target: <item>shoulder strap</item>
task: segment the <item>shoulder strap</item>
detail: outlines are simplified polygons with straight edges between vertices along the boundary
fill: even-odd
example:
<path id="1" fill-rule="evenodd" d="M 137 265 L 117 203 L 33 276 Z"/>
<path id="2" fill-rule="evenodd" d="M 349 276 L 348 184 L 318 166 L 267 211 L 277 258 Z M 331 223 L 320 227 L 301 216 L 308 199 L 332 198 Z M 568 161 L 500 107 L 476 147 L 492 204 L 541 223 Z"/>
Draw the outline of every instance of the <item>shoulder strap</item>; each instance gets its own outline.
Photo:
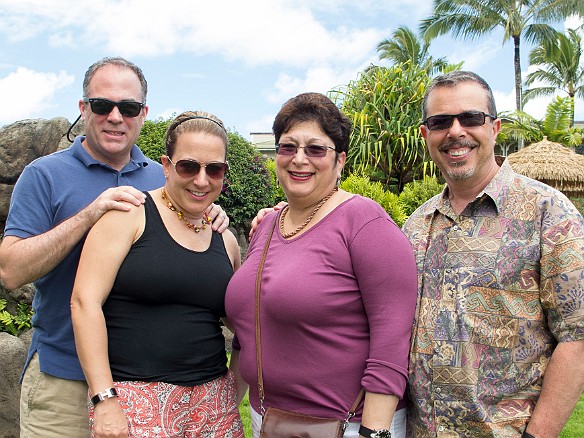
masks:
<path id="1" fill-rule="evenodd" d="M 265 410 L 264 405 L 263 405 L 265 396 L 263 382 L 262 364 L 261 343 L 260 318 L 260 294 L 262 273 L 266 257 L 271 240 L 278 218 L 278 214 L 275 214 L 275 218 L 268 234 L 261 258 L 259 264 L 256 278 L 255 295 L 255 333 L 257 368 L 258 389 L 260 404 L 260 412 L 263 417 Z"/>

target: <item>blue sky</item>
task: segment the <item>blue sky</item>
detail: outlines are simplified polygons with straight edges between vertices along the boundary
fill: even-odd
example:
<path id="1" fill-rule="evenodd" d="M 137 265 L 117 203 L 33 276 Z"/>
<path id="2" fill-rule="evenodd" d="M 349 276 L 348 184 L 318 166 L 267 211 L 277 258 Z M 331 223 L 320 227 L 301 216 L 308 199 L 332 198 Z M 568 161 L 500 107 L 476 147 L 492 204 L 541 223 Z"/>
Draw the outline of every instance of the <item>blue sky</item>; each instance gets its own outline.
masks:
<path id="1" fill-rule="evenodd" d="M 416 30 L 420 20 L 432 14 L 431 0 L 350 0 L 216 0 L 212 1 L 144 0 L 0 0 L 0 126 L 24 119 L 64 116 L 72 122 L 78 115 L 77 101 L 81 96 L 83 75 L 90 64 L 105 56 L 124 56 L 142 67 L 149 84 L 149 119 L 165 118 L 185 110 L 205 110 L 216 114 L 226 125 L 249 139 L 249 132 L 270 132 L 273 119 L 282 104 L 289 98 L 305 91 L 326 92 L 334 87 L 345 85 L 369 64 L 388 65 L 377 60 L 376 45 L 402 24 Z M 450 62 L 466 61 L 463 68 L 474 71 L 483 76 L 494 89 L 498 111 L 514 109 L 513 72 L 513 49 L 511 41 L 503 44 L 501 32 L 495 32 L 479 41 L 467 42 L 442 37 L 433 41 L 431 52 L 434 57 L 446 56 Z M 550 99 L 531 102 L 525 109 L 534 116 L 541 118 Z M 576 101 L 576 120 L 584 120 L 584 102 Z M 523 44 L 523 75 L 528 73 L 527 58 L 530 46 Z M 576 23 L 571 19 L 566 25 L 574 27 Z M 567 23 L 557 23 L 562 30 Z"/>

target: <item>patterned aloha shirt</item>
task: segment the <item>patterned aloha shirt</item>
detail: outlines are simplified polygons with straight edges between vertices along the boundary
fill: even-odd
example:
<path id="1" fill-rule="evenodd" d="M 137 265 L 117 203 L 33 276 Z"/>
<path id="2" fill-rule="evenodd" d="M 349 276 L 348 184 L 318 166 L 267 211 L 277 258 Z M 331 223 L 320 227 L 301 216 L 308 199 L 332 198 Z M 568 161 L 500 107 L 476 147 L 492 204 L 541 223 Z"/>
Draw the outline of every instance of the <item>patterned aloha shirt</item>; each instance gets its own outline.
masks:
<path id="1" fill-rule="evenodd" d="M 541 183 L 515 173 L 505 161 L 498 173 L 479 196 L 458 217 L 448 199 L 448 188 L 415 211 L 403 227 L 415 250 L 418 269 L 419 293 L 410 357 L 410 387 L 409 436 L 424 437 L 519 437 L 531 415 L 541 389 L 545 368 L 557 343 L 584 339 L 584 225 L 582 216 L 563 194 Z"/>

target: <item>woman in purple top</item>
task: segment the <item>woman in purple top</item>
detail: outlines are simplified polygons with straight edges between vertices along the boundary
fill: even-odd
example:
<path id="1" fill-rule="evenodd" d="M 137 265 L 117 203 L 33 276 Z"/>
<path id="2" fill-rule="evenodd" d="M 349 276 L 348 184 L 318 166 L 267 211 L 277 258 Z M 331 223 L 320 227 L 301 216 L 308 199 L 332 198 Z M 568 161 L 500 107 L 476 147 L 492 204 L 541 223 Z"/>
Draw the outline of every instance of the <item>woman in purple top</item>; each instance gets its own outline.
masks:
<path id="1" fill-rule="evenodd" d="M 371 200 L 337 189 L 347 154 L 351 123 L 325 95 L 307 92 L 289 100 L 277 114 L 273 127 L 277 145 L 276 172 L 289 204 L 281 211 L 268 214 L 260 224 L 251 241 L 246 261 L 230 280 L 226 295 L 226 313 L 237 335 L 240 351 L 232 356 L 232 366 L 249 385 L 255 437 L 261 425 L 260 404 L 258 396 L 254 309 L 255 282 L 260 258 L 271 226 L 277 220 L 262 275 L 261 292 L 261 331 L 263 376 L 265 393 L 264 408 L 272 407 L 321 417 L 344 419 L 362 387 L 366 391 L 364 401 L 345 433 L 345 437 L 358 437 L 360 426 L 379 432 L 389 429 L 393 419 L 392 436 L 405 436 L 405 407 L 404 392 L 408 376 L 407 365 L 410 337 L 416 303 L 417 275 L 412 249 L 406 237 L 381 207 Z"/>

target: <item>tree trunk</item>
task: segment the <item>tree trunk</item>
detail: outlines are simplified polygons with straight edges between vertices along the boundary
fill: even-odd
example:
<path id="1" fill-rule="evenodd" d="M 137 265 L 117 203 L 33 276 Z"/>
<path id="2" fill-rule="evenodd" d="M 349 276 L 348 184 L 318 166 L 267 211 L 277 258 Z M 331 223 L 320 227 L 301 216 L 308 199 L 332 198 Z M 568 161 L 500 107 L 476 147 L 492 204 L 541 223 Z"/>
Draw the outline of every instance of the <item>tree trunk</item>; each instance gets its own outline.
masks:
<path id="1" fill-rule="evenodd" d="M 513 36 L 514 46 L 514 56 L 515 78 L 516 103 L 516 107 L 517 111 L 522 111 L 522 84 L 520 56 L 520 36 Z M 523 139 L 518 139 L 518 150 L 522 149 L 524 145 Z"/>

